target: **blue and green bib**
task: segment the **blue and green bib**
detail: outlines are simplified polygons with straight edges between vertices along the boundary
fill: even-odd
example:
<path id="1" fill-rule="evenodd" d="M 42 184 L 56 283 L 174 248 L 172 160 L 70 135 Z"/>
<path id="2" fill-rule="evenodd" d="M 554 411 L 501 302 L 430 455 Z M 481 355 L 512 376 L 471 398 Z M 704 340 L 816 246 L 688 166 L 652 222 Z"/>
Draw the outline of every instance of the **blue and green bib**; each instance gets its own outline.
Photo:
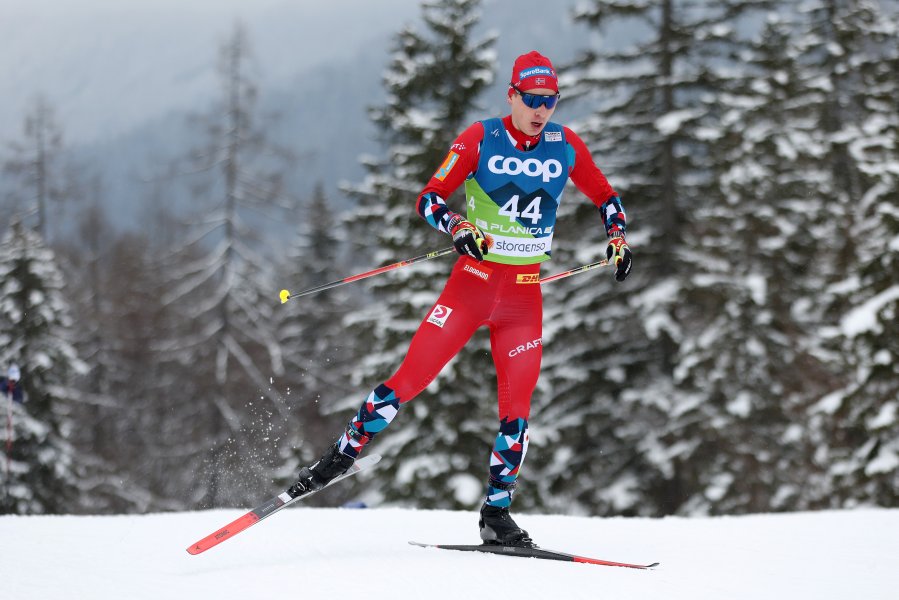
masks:
<path id="1" fill-rule="evenodd" d="M 503 264 L 534 264 L 551 258 L 551 248 L 557 212 L 568 176 L 571 159 L 562 126 L 551 122 L 544 129 L 541 142 L 532 150 L 525 152 L 517 149 L 506 131 L 501 119 L 496 118 L 483 121 L 484 133 L 477 169 L 465 182 L 468 220 L 493 237 L 495 243 L 486 260 Z"/>

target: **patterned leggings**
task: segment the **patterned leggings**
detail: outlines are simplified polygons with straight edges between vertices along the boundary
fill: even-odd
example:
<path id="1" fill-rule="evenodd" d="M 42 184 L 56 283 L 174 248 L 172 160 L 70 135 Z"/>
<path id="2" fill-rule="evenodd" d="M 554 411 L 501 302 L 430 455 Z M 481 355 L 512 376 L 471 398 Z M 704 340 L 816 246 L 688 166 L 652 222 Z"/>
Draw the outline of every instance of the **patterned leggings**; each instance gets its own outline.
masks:
<path id="1" fill-rule="evenodd" d="M 479 263 L 463 256 L 457 262 L 441 295 L 414 335 L 405 359 L 394 375 L 371 392 L 338 441 L 341 451 L 355 458 L 374 436 L 386 428 L 396 415 L 401 405 L 415 398 L 439 373 L 446 363 L 456 355 L 479 327 L 486 326 L 490 329 L 492 354 L 498 377 L 498 403 L 500 424 L 490 460 L 490 473 L 485 502 L 495 506 L 509 506 L 515 485 L 528 445 L 527 422 L 532 394 L 537 382 L 542 354 L 542 299 L 539 282 L 539 265 L 504 265 L 487 261 Z"/>

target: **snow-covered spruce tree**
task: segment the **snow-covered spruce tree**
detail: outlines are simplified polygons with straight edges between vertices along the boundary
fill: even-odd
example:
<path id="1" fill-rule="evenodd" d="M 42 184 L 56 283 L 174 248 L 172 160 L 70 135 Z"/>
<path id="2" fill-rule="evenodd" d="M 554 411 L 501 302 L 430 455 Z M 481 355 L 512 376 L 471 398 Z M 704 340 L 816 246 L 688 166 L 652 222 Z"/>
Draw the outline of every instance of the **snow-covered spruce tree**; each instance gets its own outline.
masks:
<path id="1" fill-rule="evenodd" d="M 284 397 L 290 415 L 287 436 L 278 446 L 285 463 L 281 474 L 286 484 L 295 481 L 299 464 L 308 464 L 319 457 L 323 448 L 334 441 L 336 434 L 345 423 L 346 414 L 334 414 L 328 403 L 338 396 L 351 393 L 358 397 L 358 391 L 347 383 L 347 374 L 352 370 L 357 357 L 355 336 L 347 336 L 341 317 L 357 310 L 359 290 L 344 286 L 291 300 L 276 311 L 275 320 L 279 343 L 283 349 L 284 375 L 276 382 Z M 345 230 L 338 228 L 331 201 L 319 183 L 300 212 L 303 216 L 288 247 L 280 271 L 285 287 L 294 293 L 334 281 L 350 273 L 347 259 Z M 335 495 L 349 490 L 344 486 L 339 486 L 330 491 L 311 498 L 308 502 L 335 505 Z"/>
<path id="2" fill-rule="evenodd" d="M 696 441 L 682 456 L 695 488 L 682 511 L 719 513 L 797 509 L 808 505 L 806 499 L 817 478 L 804 412 L 814 399 L 834 387 L 830 366 L 815 351 L 821 313 L 813 310 L 812 296 L 823 286 L 833 257 L 826 254 L 836 228 L 832 207 L 828 171 L 818 155 L 822 137 L 819 121 L 807 109 L 807 103 L 820 99 L 821 91 L 807 86 L 792 40 L 795 26 L 787 5 L 783 11 L 773 11 L 752 47 L 740 52 L 744 65 L 738 75 L 718 89 L 724 107 L 717 143 L 719 186 L 725 194 L 722 202 L 698 209 L 694 218 L 704 226 L 694 233 L 704 256 L 703 297 L 717 307 L 682 348 L 682 359 L 675 372 L 678 383 L 706 400 L 673 417 L 666 439 Z"/>
<path id="3" fill-rule="evenodd" d="M 261 224 L 275 228 L 283 208 L 278 167 L 284 156 L 266 140 L 264 131 L 255 121 L 256 90 L 249 73 L 250 55 L 246 31 L 239 23 L 221 48 L 220 63 L 221 100 L 207 113 L 197 118 L 206 144 L 194 152 L 184 170 L 198 172 L 193 195 L 198 214 L 189 235 L 179 244 L 166 271 L 171 279 L 163 298 L 166 305 L 177 307 L 184 320 L 173 338 L 160 342 L 158 348 L 171 369 L 170 394 L 191 406 L 181 429 L 190 426 L 189 439 L 198 453 L 182 465 L 196 483 L 193 500 L 206 506 L 247 501 L 264 482 L 276 456 L 269 450 L 275 413 L 284 416 L 284 406 L 269 382 L 284 371 L 271 316 L 277 302 L 271 257 L 262 254 L 267 245 L 255 235 Z"/>
<path id="4" fill-rule="evenodd" d="M 447 154 L 454 137 L 470 124 L 478 96 L 493 80 L 495 68 L 494 34 L 475 40 L 474 29 L 479 20 L 480 0 L 452 0 L 422 4 L 422 22 L 407 26 L 394 38 L 393 55 L 383 80 L 388 95 L 383 106 L 371 109 L 371 118 L 379 129 L 383 148 L 378 157 L 366 161 L 367 178 L 351 192 L 359 204 L 348 216 L 348 227 L 353 227 L 361 256 L 379 266 L 451 245 L 451 241 L 426 225 L 416 213 L 416 196 Z M 417 400 L 405 405 L 388 431 L 372 444 L 373 450 L 396 458 L 388 462 L 380 492 L 387 501 L 407 501 L 421 507 L 472 507 L 483 493 L 496 423 L 496 390 L 486 333 L 478 332 L 463 352 Z M 357 338 L 362 354 L 352 375 L 358 391 L 345 398 L 336 407 L 347 420 L 375 386 L 387 379 L 402 362 L 412 336 L 435 300 L 450 270 L 451 256 L 385 274 L 365 284 L 367 308 L 345 319 L 349 334 Z M 447 204 L 463 212 L 464 198 L 454 195 Z"/>
<path id="5" fill-rule="evenodd" d="M 822 474 L 831 438 L 818 404 L 811 420 L 806 412 L 814 400 L 838 386 L 847 372 L 838 353 L 823 352 L 819 338 L 826 306 L 836 314 L 845 273 L 857 269 L 860 211 L 839 208 L 859 205 L 872 188 L 858 155 L 870 154 L 879 173 L 894 160 L 884 151 L 883 130 L 893 128 L 895 113 L 867 100 L 869 89 L 882 94 L 887 73 L 881 43 L 895 38 L 873 2 L 804 2 L 794 14 L 792 4 L 783 2 L 752 57 L 751 79 L 737 78 L 724 88 L 724 105 L 734 107 L 723 117 L 727 134 L 717 145 L 724 169 L 720 180 L 728 203 L 697 211 L 697 221 L 705 226 L 693 236 L 708 257 L 708 290 L 729 317 L 710 321 L 682 350 L 677 380 L 709 395 L 706 402 L 671 422 L 672 440 L 697 439 L 688 467 L 694 471 L 698 492 L 687 501 L 684 511 L 734 512 L 744 510 L 790 509 L 826 505 L 833 499 L 832 484 Z M 879 406 L 876 401 L 857 414 L 876 423 Z M 880 468 L 895 457 L 890 449 L 885 456 L 868 456 Z M 881 418 L 877 427 L 889 432 L 889 418 Z M 889 183 L 872 194 L 878 197 L 890 191 Z M 828 395 L 827 407 L 835 407 L 834 395 Z M 885 479 L 895 477 L 888 466 Z"/>
<path id="6" fill-rule="evenodd" d="M 838 153 L 833 159 L 835 186 L 844 181 L 847 167 L 858 187 L 858 195 L 852 194 L 853 188 L 838 188 L 837 201 L 846 200 L 852 208 L 836 210 L 848 229 L 845 238 L 837 240 L 843 275 L 817 301 L 837 325 L 827 333 L 826 348 L 832 351 L 834 370 L 845 378 L 845 386 L 823 397 L 811 411 L 811 424 L 818 446 L 817 461 L 826 471 L 825 481 L 816 500 L 819 506 L 836 507 L 863 505 L 897 506 L 899 502 L 899 302 L 899 115 L 894 104 L 899 90 L 899 6 L 891 2 L 822 0 L 809 14 L 809 30 L 804 36 L 816 43 L 822 79 L 832 82 L 830 112 L 839 116 L 839 129 L 831 131 L 829 151 Z"/>
<path id="7" fill-rule="evenodd" d="M 699 484 L 683 470 L 694 442 L 665 436 L 665 423 L 707 400 L 706 395 L 674 380 L 683 347 L 688 347 L 703 330 L 707 315 L 718 311 L 717 299 L 704 289 L 705 255 L 698 236 L 702 231 L 698 212 L 723 200 L 716 183 L 718 124 L 723 110 L 717 94 L 719 86 L 733 78 L 734 56 L 747 43 L 739 34 L 738 21 L 761 2 L 595 1 L 578 6 L 574 17 L 611 37 L 602 49 L 590 49 L 574 64 L 562 71 L 564 94 L 571 99 L 591 102 L 592 114 L 574 125 L 622 198 L 629 217 L 628 236 L 636 255 L 633 273 L 623 285 L 586 276 L 547 289 L 545 376 L 551 388 L 552 404 L 546 409 L 559 418 L 543 418 L 560 425 L 547 434 L 560 443 L 544 479 L 555 493 L 567 490 L 578 509 L 602 513 L 667 514 L 680 510 Z M 560 236 L 559 258 L 567 251 L 562 238 L 578 240 L 573 263 L 588 262 L 604 255 L 605 239 L 599 217 L 591 205 L 579 202 L 573 215 L 573 235 Z M 615 37 L 617 26 L 624 22 L 644 24 L 628 40 Z M 555 310 L 571 311 L 575 306 L 581 319 L 563 318 Z"/>
<path id="8" fill-rule="evenodd" d="M 48 248 L 38 234 L 15 219 L 0 241 L 0 364 L 5 366 L 13 362 L 19 365 L 26 403 L 10 405 L 14 435 L 8 442 L 12 453 L 4 459 L 4 483 L 0 500 L 0 513 L 32 514 L 69 512 L 81 493 L 76 472 L 79 460 L 68 440 L 70 432 L 74 377 L 85 370 L 72 345 L 72 322 L 62 274 L 57 266 L 53 251 Z"/>

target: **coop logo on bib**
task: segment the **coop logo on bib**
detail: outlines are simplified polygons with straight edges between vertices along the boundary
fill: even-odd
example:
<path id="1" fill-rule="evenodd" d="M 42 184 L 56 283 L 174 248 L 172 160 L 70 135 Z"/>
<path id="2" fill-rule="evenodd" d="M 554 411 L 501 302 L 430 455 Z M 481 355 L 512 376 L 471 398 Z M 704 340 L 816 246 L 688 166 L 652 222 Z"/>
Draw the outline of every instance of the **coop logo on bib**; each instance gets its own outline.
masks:
<path id="1" fill-rule="evenodd" d="M 523 160 L 516 157 L 505 157 L 501 155 L 494 155 L 488 161 L 488 168 L 492 173 L 514 175 L 523 174 L 530 177 L 541 177 L 543 182 L 547 182 L 562 175 L 563 168 L 560 162 L 555 159 L 550 159 L 544 162 L 534 158 L 530 158 Z"/>
<path id="2" fill-rule="evenodd" d="M 443 305 L 437 304 L 433 309 L 427 319 L 427 322 L 434 324 L 442 328 L 445 324 L 453 309 L 450 308 Z"/>

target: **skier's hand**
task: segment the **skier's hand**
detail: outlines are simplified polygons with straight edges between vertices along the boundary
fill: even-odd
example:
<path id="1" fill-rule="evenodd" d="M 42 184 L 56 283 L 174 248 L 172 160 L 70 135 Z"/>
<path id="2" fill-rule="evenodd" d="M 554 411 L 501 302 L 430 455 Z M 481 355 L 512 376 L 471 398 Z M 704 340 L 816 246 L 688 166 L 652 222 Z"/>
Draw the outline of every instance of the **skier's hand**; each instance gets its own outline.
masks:
<path id="1" fill-rule="evenodd" d="M 610 265 L 615 266 L 614 277 L 619 282 L 623 282 L 630 272 L 632 264 L 632 253 L 623 235 L 619 234 L 614 236 L 610 239 L 606 249 L 606 255 Z"/>
<path id="2" fill-rule="evenodd" d="M 461 255 L 466 255 L 471 257 L 478 261 L 482 261 L 484 256 L 488 254 L 490 248 L 493 244 L 493 239 L 488 235 L 483 233 L 474 225 L 468 221 L 459 217 L 451 223 L 451 233 L 456 251 Z"/>

